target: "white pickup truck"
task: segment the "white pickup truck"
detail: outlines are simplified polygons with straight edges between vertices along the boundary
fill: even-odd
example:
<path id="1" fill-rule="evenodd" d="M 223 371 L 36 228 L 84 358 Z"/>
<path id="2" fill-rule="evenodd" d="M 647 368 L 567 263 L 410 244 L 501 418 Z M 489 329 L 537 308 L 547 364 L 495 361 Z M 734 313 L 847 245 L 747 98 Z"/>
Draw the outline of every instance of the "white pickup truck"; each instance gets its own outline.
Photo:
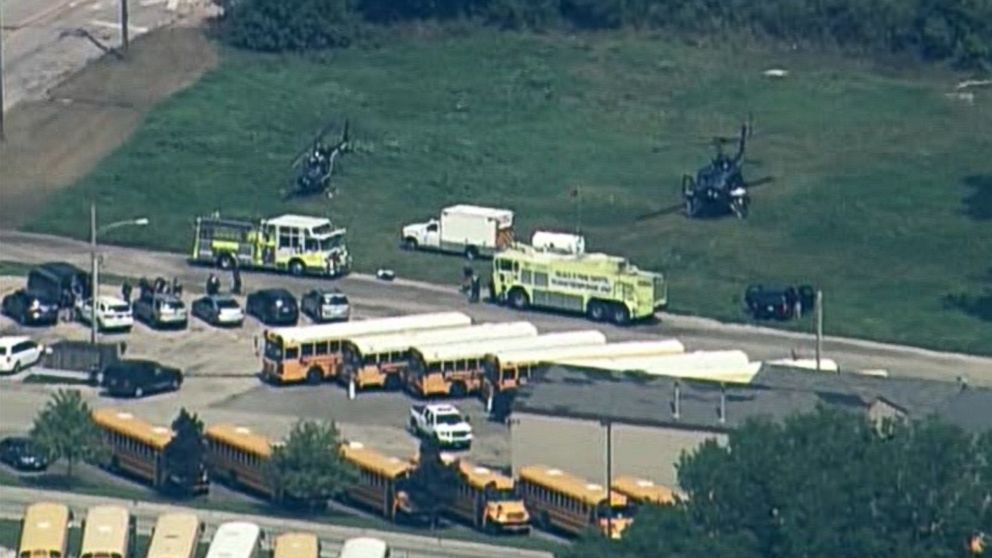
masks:
<path id="1" fill-rule="evenodd" d="M 412 432 L 419 436 L 434 438 L 442 448 L 470 448 L 473 436 L 471 426 L 466 419 L 455 406 L 444 404 L 428 404 L 426 405 L 412 405 L 410 413 L 409 425 Z"/>

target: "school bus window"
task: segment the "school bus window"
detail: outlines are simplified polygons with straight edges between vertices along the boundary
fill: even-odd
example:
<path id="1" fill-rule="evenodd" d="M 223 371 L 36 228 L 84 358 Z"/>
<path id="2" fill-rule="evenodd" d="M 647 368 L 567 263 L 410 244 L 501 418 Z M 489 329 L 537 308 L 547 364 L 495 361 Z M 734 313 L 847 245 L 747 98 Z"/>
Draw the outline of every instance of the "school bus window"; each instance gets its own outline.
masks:
<path id="1" fill-rule="evenodd" d="M 330 341 L 330 351 L 335 353 L 340 351 L 340 341 L 335 340 L 331 340 L 333 341 Z"/>
<path id="2" fill-rule="evenodd" d="M 328 344 L 326 341 L 323 341 L 315 343 L 315 353 L 318 355 L 324 355 L 328 354 Z"/>
<path id="3" fill-rule="evenodd" d="M 296 359 L 299 355 L 299 348 L 287 348 L 285 351 L 285 358 L 288 360 Z"/>
<path id="4" fill-rule="evenodd" d="M 314 352 L 314 348 L 313 344 L 302 344 L 301 347 L 301 354 L 305 357 L 309 356 L 313 356 Z"/>

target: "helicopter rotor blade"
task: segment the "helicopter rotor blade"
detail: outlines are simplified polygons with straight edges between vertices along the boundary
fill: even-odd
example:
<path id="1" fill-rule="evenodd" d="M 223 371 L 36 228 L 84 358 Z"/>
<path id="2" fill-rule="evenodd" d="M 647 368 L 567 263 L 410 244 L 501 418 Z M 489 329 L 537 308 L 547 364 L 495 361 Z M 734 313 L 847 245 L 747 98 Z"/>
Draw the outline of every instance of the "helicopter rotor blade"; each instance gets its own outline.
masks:
<path id="1" fill-rule="evenodd" d="M 750 189 L 760 187 L 771 183 L 775 181 L 775 177 L 771 176 L 766 176 L 753 181 L 749 181 L 745 182 L 745 186 Z"/>
<path id="2" fill-rule="evenodd" d="M 643 222 L 654 218 L 666 216 L 679 213 L 683 208 L 683 204 L 679 203 L 680 204 L 674 204 L 670 206 L 664 207 L 658 210 L 640 215 L 635 218 L 635 222 Z"/>

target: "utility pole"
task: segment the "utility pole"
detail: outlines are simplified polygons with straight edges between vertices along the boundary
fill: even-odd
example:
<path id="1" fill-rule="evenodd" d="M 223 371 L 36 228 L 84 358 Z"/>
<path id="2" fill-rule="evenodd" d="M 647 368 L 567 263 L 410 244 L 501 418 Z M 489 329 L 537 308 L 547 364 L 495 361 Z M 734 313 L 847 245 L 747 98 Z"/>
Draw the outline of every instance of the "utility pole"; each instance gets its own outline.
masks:
<path id="1" fill-rule="evenodd" d="M 4 75 L 3 52 L 2 30 L 4 18 L 3 17 L 3 2 L 0 0 L 0 142 L 5 141 L 4 114 Z"/>
<path id="2" fill-rule="evenodd" d="M 129 43 L 128 7 L 127 0 L 120 0 L 120 16 L 122 40 L 122 50 L 125 54 L 128 51 Z"/>
<path id="3" fill-rule="evenodd" d="M 606 476 L 607 504 L 607 539 L 611 539 L 613 530 L 612 527 L 612 514 L 613 516 L 612 502 L 612 420 L 608 418 L 600 422 L 605 426 L 606 436 Z"/>
<path id="4" fill-rule="evenodd" d="M 822 337 L 823 335 L 823 294 L 822 290 L 817 290 L 816 297 L 816 368 L 817 372 L 821 372 Z"/>

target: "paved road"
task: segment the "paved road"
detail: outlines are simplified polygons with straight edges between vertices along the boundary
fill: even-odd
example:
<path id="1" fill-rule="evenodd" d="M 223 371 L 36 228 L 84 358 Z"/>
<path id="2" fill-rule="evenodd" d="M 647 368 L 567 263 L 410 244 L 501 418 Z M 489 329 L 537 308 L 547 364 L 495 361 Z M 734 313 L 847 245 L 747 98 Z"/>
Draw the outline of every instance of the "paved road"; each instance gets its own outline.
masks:
<path id="1" fill-rule="evenodd" d="M 86 509 L 94 505 L 114 504 L 128 507 L 136 518 L 139 532 L 149 533 L 159 515 L 166 512 L 185 511 L 196 513 L 208 526 L 206 537 L 210 537 L 215 527 L 221 523 L 234 520 L 245 520 L 254 522 L 262 527 L 270 541 L 273 535 L 289 531 L 308 531 L 317 534 L 322 542 L 324 556 L 337 556 L 337 552 L 345 539 L 357 536 L 372 536 L 385 540 L 396 549 L 396 558 L 554 558 L 551 553 L 423 536 L 338 526 L 321 523 L 283 518 L 184 508 L 177 506 L 93 496 L 10 487 L 3 487 L 3 497 L 0 501 L 0 517 L 18 520 L 22 518 L 25 508 L 33 502 L 53 499 L 69 505 L 78 521 L 84 518 Z"/>
<path id="2" fill-rule="evenodd" d="M 464 311 L 479 320 L 529 320 L 542 330 L 550 331 L 593 327 L 582 318 L 535 312 L 524 313 L 485 304 L 468 305 L 455 287 L 398 280 L 392 283 L 381 282 L 370 276 L 355 274 L 337 282 L 349 295 L 360 313 L 375 315 L 450 310 Z M 793 348 L 808 356 L 812 352 L 813 338 L 809 335 L 736 324 L 724 324 L 708 319 L 662 314 L 659 322 L 627 328 L 598 326 L 613 340 L 666 336 L 680 338 L 689 350 L 743 349 L 756 361 L 788 357 Z M 858 340 L 827 337 L 823 344 L 825 356 L 834 359 L 845 369 L 886 369 L 893 375 L 919 377 L 952 381 L 963 374 L 975 385 L 992 385 L 992 358 L 939 352 Z M 187 287 L 198 288 L 203 285 L 210 270 L 188 265 L 183 255 L 107 246 L 102 248 L 105 272 L 134 277 L 145 275 L 179 276 Z M 87 244 L 69 239 L 0 230 L 0 259 L 32 263 L 54 260 L 70 261 L 82 266 L 88 266 Z M 298 293 L 323 280 L 260 273 L 246 275 L 246 288 L 284 286 Z"/>
<path id="3" fill-rule="evenodd" d="M 65 34 L 82 28 L 106 46 L 115 47 L 120 44 L 119 5 L 118 0 L 3 0 L 0 4 L 2 10 L 5 90 L 4 111 L 21 101 L 43 99 L 49 89 L 65 77 L 103 54 L 97 46 L 84 37 Z M 190 0 L 129 0 L 129 26 L 131 39 L 175 20 L 193 8 Z"/>

